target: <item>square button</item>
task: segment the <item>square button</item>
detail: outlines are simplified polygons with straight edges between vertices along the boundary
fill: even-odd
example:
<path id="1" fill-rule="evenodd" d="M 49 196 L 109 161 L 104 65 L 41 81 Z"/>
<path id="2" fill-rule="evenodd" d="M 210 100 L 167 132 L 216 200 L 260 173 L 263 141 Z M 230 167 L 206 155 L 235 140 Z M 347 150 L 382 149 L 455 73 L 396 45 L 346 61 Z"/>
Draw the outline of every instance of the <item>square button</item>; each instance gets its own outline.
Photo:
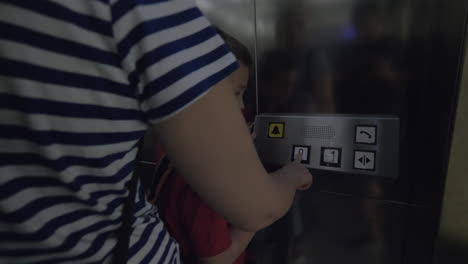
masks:
<path id="1" fill-rule="evenodd" d="M 285 123 L 279 122 L 275 122 L 277 123 L 270 123 L 268 129 L 268 137 L 271 138 L 281 139 L 284 138 Z"/>
<path id="2" fill-rule="evenodd" d="M 355 150 L 354 153 L 354 168 L 356 169 L 363 170 L 374 171 L 376 167 L 376 152 L 372 151 L 359 151 Z"/>
<path id="3" fill-rule="evenodd" d="M 373 125 L 358 125 L 356 126 L 355 137 L 355 143 L 358 144 L 366 144 L 375 145 L 377 142 L 377 126 Z"/>
<path id="4" fill-rule="evenodd" d="M 310 156 L 310 146 L 298 145 L 294 145 L 293 148 L 291 160 L 292 161 L 294 160 L 296 156 L 302 152 L 301 157 L 301 163 L 305 164 L 309 164 Z"/>
<path id="5" fill-rule="evenodd" d="M 334 148 L 322 147 L 321 152 L 321 166 L 332 167 L 341 167 L 341 149 L 339 148 Z"/>

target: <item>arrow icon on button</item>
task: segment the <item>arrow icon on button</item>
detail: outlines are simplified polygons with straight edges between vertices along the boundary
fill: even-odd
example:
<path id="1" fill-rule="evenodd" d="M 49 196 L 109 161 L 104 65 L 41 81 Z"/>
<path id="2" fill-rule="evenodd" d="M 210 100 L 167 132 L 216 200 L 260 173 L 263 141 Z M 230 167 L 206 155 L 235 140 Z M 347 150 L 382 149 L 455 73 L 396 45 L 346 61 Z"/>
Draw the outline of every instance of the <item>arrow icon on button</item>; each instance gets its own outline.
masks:
<path id="1" fill-rule="evenodd" d="M 365 166 L 370 162 L 372 161 L 365 155 L 358 159 L 359 161 L 360 162 Z"/>

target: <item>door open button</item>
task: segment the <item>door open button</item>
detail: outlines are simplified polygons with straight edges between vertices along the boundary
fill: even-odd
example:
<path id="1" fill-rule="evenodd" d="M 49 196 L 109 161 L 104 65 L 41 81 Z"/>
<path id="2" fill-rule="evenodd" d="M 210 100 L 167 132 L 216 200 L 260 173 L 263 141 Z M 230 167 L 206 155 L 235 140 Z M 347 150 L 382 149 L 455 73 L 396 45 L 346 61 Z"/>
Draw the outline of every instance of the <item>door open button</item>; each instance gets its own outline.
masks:
<path id="1" fill-rule="evenodd" d="M 357 127 L 356 125 L 355 143 L 360 144 L 368 144 L 375 145 L 377 142 L 377 126 L 363 125 L 358 125 Z"/>
<path id="2" fill-rule="evenodd" d="M 375 161 L 376 157 L 376 153 L 373 151 L 355 151 L 354 154 L 354 168 L 356 169 L 374 171 L 376 162 Z"/>
<path id="3" fill-rule="evenodd" d="M 295 157 L 300 156 L 301 158 L 301 163 L 305 164 L 309 164 L 310 154 L 310 146 L 296 145 L 294 145 L 293 148 L 292 154 L 291 161 L 294 161 Z"/>

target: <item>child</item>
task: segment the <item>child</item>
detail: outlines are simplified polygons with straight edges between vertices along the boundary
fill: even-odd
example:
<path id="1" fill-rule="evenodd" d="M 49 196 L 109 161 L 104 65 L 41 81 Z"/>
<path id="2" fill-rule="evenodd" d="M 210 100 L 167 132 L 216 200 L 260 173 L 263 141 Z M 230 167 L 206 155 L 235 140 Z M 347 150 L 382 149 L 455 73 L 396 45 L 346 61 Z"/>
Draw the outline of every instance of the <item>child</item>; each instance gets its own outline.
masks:
<path id="1" fill-rule="evenodd" d="M 207 205 L 186 183 L 181 176 L 174 172 L 164 181 L 158 199 L 158 203 L 162 217 L 170 233 L 175 240 L 179 242 L 182 258 L 186 264 L 195 263 L 199 264 L 224 263 L 231 263 L 240 264 L 245 263 L 245 250 L 255 233 L 245 232 L 240 230 L 226 222 L 226 220 Z M 233 91 L 239 103 L 240 108 L 244 110 L 243 95 L 247 85 L 249 73 L 249 68 L 252 62 L 249 52 L 240 42 L 220 30 L 219 33 L 225 41 L 228 47 L 237 58 L 240 64 L 240 69 L 234 74 L 237 84 Z M 164 155 L 160 146 L 158 146 L 157 160 L 160 161 Z"/>

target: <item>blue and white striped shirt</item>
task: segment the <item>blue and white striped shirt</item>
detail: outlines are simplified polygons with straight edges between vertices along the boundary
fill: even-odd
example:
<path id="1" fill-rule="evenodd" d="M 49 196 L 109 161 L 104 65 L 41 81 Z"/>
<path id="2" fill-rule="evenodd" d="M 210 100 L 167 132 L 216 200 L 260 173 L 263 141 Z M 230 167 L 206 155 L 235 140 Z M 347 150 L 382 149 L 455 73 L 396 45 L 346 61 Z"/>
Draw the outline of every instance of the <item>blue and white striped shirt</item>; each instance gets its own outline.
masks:
<path id="1" fill-rule="evenodd" d="M 0 263 L 105 263 L 110 261 L 116 241 L 115 232 L 120 225 L 123 203 L 128 195 L 126 186 L 133 172 L 138 141 L 150 125 L 170 117 L 189 105 L 205 93 L 214 85 L 236 69 L 235 59 L 192 1 L 185 0 L 0 0 Z M 178 248 L 159 219 L 155 208 L 148 203 L 139 185 L 129 251 L 129 263 L 179 263 Z"/>

